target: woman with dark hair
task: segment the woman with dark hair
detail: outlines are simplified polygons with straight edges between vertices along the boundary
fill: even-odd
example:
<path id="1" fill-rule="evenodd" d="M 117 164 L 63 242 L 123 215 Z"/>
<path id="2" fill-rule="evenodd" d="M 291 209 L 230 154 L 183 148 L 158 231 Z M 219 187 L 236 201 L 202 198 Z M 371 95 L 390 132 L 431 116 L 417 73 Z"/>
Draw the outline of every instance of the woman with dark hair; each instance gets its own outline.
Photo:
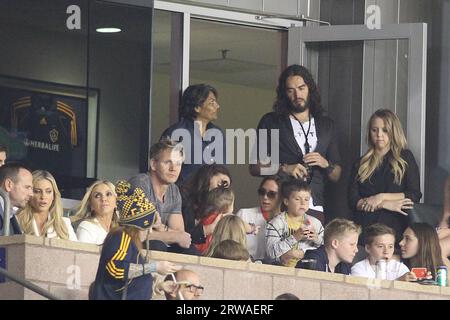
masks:
<path id="1" fill-rule="evenodd" d="M 186 157 L 177 184 L 179 185 L 204 164 L 218 163 L 223 164 L 225 160 L 225 136 L 222 130 L 211 122 L 217 120 L 220 107 L 218 103 L 218 91 L 213 87 L 206 84 L 196 84 L 188 87 L 183 94 L 179 111 L 180 121 L 166 129 L 161 136 L 161 139 L 165 137 L 182 143 L 185 150 Z M 218 148 L 214 148 L 209 145 L 214 141 L 214 146 L 218 145 Z M 218 143 L 217 138 L 218 134 L 223 144 Z M 203 159 L 206 154 L 207 158 Z"/>
<path id="2" fill-rule="evenodd" d="M 441 251 L 439 244 L 439 239 L 435 228 L 425 223 L 414 223 L 405 230 L 403 234 L 403 238 L 400 242 L 401 254 L 403 261 L 410 269 L 415 268 L 426 268 L 428 273 L 427 278 L 432 278 L 436 280 L 436 271 L 438 267 L 444 265 L 442 260 Z M 398 280 L 411 281 L 418 281 L 416 273 L 408 272 Z"/>
<path id="3" fill-rule="evenodd" d="M 408 224 L 407 209 L 411 209 L 421 198 L 419 170 L 412 152 L 407 149 L 407 142 L 399 119 L 392 111 L 385 109 L 379 109 L 371 117 L 367 125 L 367 137 L 368 151 L 353 164 L 349 185 L 349 206 L 355 213 L 355 220 L 362 226 L 363 230 L 368 226 L 375 223 L 382 223 L 394 229 L 396 233 L 397 244 Z"/>
<path id="4" fill-rule="evenodd" d="M 280 213 L 281 199 L 280 193 L 282 180 L 279 176 L 268 176 L 263 178 L 257 191 L 259 198 L 259 206 L 252 208 L 244 208 L 239 210 L 236 214 L 246 223 L 246 227 L 250 226 L 250 229 L 247 228 L 247 240 L 248 250 L 251 256 L 256 260 L 264 260 L 266 249 L 266 223 L 274 218 L 278 214 Z"/>
<path id="5" fill-rule="evenodd" d="M 205 226 L 195 223 L 199 218 L 201 207 L 205 203 L 207 194 L 211 190 L 221 186 L 223 187 L 227 187 L 231 186 L 231 176 L 228 170 L 225 166 L 216 164 L 204 165 L 197 171 L 181 186 L 180 190 L 182 197 L 182 211 L 186 232 L 191 233 L 192 243 L 198 244 L 206 242 L 206 236 L 212 234 L 216 223 Z"/>

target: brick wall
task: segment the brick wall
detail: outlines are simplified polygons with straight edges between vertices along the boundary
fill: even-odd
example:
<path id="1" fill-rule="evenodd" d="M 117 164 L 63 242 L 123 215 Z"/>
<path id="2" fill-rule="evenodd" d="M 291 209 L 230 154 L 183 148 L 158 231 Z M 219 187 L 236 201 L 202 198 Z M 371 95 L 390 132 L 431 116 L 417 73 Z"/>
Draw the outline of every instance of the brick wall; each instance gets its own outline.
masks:
<path id="1" fill-rule="evenodd" d="M 419 284 L 393 281 L 377 281 L 364 278 L 274 266 L 159 252 L 150 252 L 150 258 L 158 260 L 171 260 L 197 272 L 205 289 L 202 299 L 247 299 L 270 300 L 282 293 L 290 292 L 304 299 L 338 299 L 353 300 L 402 299 L 406 300 L 419 299 L 450 299 L 450 287 L 424 286 Z M 89 285 L 94 280 L 98 263 L 100 250 L 99 246 L 54 239 L 46 239 L 25 235 L 0 238 L 0 247 L 7 247 L 7 267 L 9 271 L 27 279 L 63 299 L 87 299 Z M 41 299 L 44 298 L 12 282 L 0 283 L 0 299 Z M 70 288 L 74 278 L 79 280 L 80 288 Z"/>

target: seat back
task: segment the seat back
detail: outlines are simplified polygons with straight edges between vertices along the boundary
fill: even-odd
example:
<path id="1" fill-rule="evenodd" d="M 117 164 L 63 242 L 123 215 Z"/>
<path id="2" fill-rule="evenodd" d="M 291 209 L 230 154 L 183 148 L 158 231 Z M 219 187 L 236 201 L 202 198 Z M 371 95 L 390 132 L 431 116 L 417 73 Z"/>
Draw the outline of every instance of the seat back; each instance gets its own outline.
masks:
<path id="1" fill-rule="evenodd" d="M 417 222 L 421 222 L 426 223 L 434 227 L 438 226 L 441 220 L 443 212 L 443 207 L 439 205 L 435 205 L 420 203 L 416 203 L 410 211 L 410 222 L 412 223 Z"/>

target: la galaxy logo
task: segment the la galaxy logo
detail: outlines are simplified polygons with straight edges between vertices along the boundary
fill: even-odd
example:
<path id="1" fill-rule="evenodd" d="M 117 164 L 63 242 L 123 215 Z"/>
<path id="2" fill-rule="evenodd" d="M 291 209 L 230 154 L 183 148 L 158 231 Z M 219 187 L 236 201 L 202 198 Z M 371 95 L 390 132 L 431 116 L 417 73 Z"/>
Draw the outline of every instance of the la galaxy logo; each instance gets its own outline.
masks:
<path id="1" fill-rule="evenodd" d="M 52 129 L 49 133 L 50 141 L 51 139 L 52 143 L 54 143 L 58 141 L 58 137 L 59 133 L 56 129 Z"/>

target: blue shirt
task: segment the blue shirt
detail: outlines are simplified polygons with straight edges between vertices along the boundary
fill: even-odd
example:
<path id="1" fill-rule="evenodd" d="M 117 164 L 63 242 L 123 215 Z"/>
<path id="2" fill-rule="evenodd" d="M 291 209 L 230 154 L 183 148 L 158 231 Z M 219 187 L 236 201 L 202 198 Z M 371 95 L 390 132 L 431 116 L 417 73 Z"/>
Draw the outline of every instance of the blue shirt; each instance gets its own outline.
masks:
<path id="1" fill-rule="evenodd" d="M 178 186 L 192 174 L 198 170 L 202 165 L 215 163 L 220 164 L 224 164 L 226 161 L 226 142 L 225 135 L 222 129 L 210 122 L 206 128 L 206 133 L 203 138 L 199 132 L 198 127 L 194 127 L 194 120 L 185 118 L 182 118 L 179 122 L 166 129 L 161 136 L 161 139 L 165 137 L 182 142 L 185 150 L 185 158 L 180 175 L 177 182 Z M 215 138 L 210 139 L 208 135 L 208 130 Z M 184 132 L 180 131 L 174 131 L 178 129 L 184 129 L 185 135 L 180 135 Z M 216 151 L 221 150 L 222 155 Z M 218 138 L 219 133 L 222 139 Z"/>

